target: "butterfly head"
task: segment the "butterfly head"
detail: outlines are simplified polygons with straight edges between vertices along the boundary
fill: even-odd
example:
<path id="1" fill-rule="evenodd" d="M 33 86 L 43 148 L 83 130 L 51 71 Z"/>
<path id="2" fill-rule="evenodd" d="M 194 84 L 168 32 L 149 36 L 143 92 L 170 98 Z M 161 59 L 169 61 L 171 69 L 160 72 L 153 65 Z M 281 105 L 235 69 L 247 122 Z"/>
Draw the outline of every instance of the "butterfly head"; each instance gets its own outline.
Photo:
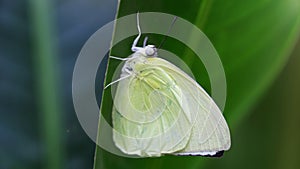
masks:
<path id="1" fill-rule="evenodd" d="M 153 45 L 148 45 L 143 48 L 144 50 L 145 55 L 148 57 L 156 57 L 157 55 L 157 48 Z"/>

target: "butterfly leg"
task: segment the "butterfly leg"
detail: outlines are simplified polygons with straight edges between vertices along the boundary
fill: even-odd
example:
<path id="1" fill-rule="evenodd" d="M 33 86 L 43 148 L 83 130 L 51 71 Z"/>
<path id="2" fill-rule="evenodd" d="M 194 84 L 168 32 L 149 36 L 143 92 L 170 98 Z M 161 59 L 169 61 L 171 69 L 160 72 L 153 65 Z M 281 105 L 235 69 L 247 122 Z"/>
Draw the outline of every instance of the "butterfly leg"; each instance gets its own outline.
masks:
<path id="1" fill-rule="evenodd" d="M 127 75 L 116 80 L 110 83 L 103 88 L 105 89 L 114 84 L 129 77 L 132 75 L 130 74 Z"/>
<path id="2" fill-rule="evenodd" d="M 125 70 L 128 74 L 122 77 L 121 77 L 118 79 L 110 83 L 103 88 L 105 89 L 114 84 L 129 77 L 132 75 L 132 72 L 126 69 Z"/>
<path id="3" fill-rule="evenodd" d="M 110 56 L 108 57 L 113 59 L 125 61 L 129 59 L 130 58 L 123 58 L 112 56 Z"/>

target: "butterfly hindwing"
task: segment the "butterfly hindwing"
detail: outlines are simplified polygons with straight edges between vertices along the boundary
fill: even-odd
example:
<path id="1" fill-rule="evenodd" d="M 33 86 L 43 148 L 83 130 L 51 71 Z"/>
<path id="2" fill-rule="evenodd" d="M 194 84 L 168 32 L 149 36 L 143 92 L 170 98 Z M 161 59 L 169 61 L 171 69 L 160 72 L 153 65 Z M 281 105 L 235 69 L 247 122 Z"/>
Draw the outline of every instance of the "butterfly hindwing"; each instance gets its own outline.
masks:
<path id="1" fill-rule="evenodd" d="M 213 100 L 204 90 L 200 85 L 179 68 L 167 61 L 163 59 L 159 58 L 148 58 L 148 64 L 158 67 L 162 69 L 173 78 L 177 85 L 181 90 L 184 97 L 187 98 L 187 103 L 182 107 L 188 108 L 194 118 L 195 117 L 197 119 L 194 124 L 191 132 L 191 137 L 188 143 L 184 149 L 176 153 L 180 155 L 213 155 L 220 151 L 227 150 L 230 148 L 230 135 L 228 126 L 220 110 Z"/>

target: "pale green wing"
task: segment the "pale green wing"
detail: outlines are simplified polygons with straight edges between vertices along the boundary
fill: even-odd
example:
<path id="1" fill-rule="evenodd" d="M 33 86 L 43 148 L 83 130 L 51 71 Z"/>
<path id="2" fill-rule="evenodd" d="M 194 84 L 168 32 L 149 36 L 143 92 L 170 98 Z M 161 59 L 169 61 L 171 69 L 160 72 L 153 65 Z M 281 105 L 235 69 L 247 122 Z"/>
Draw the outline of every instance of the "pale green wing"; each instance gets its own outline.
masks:
<path id="1" fill-rule="evenodd" d="M 149 67 L 145 64 L 141 64 L 146 67 L 136 69 L 142 70 L 140 74 L 132 76 L 119 82 L 114 99 L 114 106 L 112 114 L 113 124 L 113 139 L 117 147 L 126 154 L 133 154 L 145 157 L 150 156 L 160 156 L 161 154 L 172 153 L 181 150 L 186 146 L 189 139 L 194 121 L 188 112 L 182 108 L 182 104 L 186 102 L 180 88 L 175 84 L 173 79 L 162 69 Z"/>
<path id="2" fill-rule="evenodd" d="M 189 112 L 196 120 L 193 126 L 191 136 L 188 143 L 185 148 L 177 152 L 177 154 L 182 155 L 213 155 L 220 151 L 227 150 L 230 148 L 231 143 L 230 138 L 230 134 L 228 126 L 221 112 L 215 103 L 210 96 L 206 93 L 202 87 L 184 72 L 169 62 L 163 59 L 159 58 L 149 58 L 147 64 L 163 69 L 175 82 L 177 87 L 181 90 L 183 97 L 187 98 L 187 102 L 183 102 L 182 108 L 185 110 L 182 112 Z"/>

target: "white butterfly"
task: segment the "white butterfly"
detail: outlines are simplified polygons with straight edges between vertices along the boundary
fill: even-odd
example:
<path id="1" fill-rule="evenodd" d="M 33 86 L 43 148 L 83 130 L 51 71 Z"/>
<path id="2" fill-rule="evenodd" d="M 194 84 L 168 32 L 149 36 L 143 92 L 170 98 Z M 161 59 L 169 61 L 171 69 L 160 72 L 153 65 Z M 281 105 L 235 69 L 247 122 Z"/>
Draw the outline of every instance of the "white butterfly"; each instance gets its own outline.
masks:
<path id="1" fill-rule="evenodd" d="M 133 56 L 127 58 L 109 57 L 125 61 L 121 74 L 119 79 L 107 85 L 105 88 L 117 82 L 118 84 L 114 99 L 114 105 L 112 113 L 113 125 L 113 139 L 117 147 L 124 153 L 143 157 L 160 156 L 164 154 L 187 155 L 218 156 L 222 155 L 224 151 L 229 149 L 231 144 L 229 128 L 220 110 L 212 99 L 197 82 L 179 68 L 167 61 L 158 57 L 157 50 L 154 45 L 146 45 L 147 39 L 145 39 L 143 48 L 136 46 L 141 34 L 139 22 L 137 18 L 139 34 L 132 45 Z"/>

